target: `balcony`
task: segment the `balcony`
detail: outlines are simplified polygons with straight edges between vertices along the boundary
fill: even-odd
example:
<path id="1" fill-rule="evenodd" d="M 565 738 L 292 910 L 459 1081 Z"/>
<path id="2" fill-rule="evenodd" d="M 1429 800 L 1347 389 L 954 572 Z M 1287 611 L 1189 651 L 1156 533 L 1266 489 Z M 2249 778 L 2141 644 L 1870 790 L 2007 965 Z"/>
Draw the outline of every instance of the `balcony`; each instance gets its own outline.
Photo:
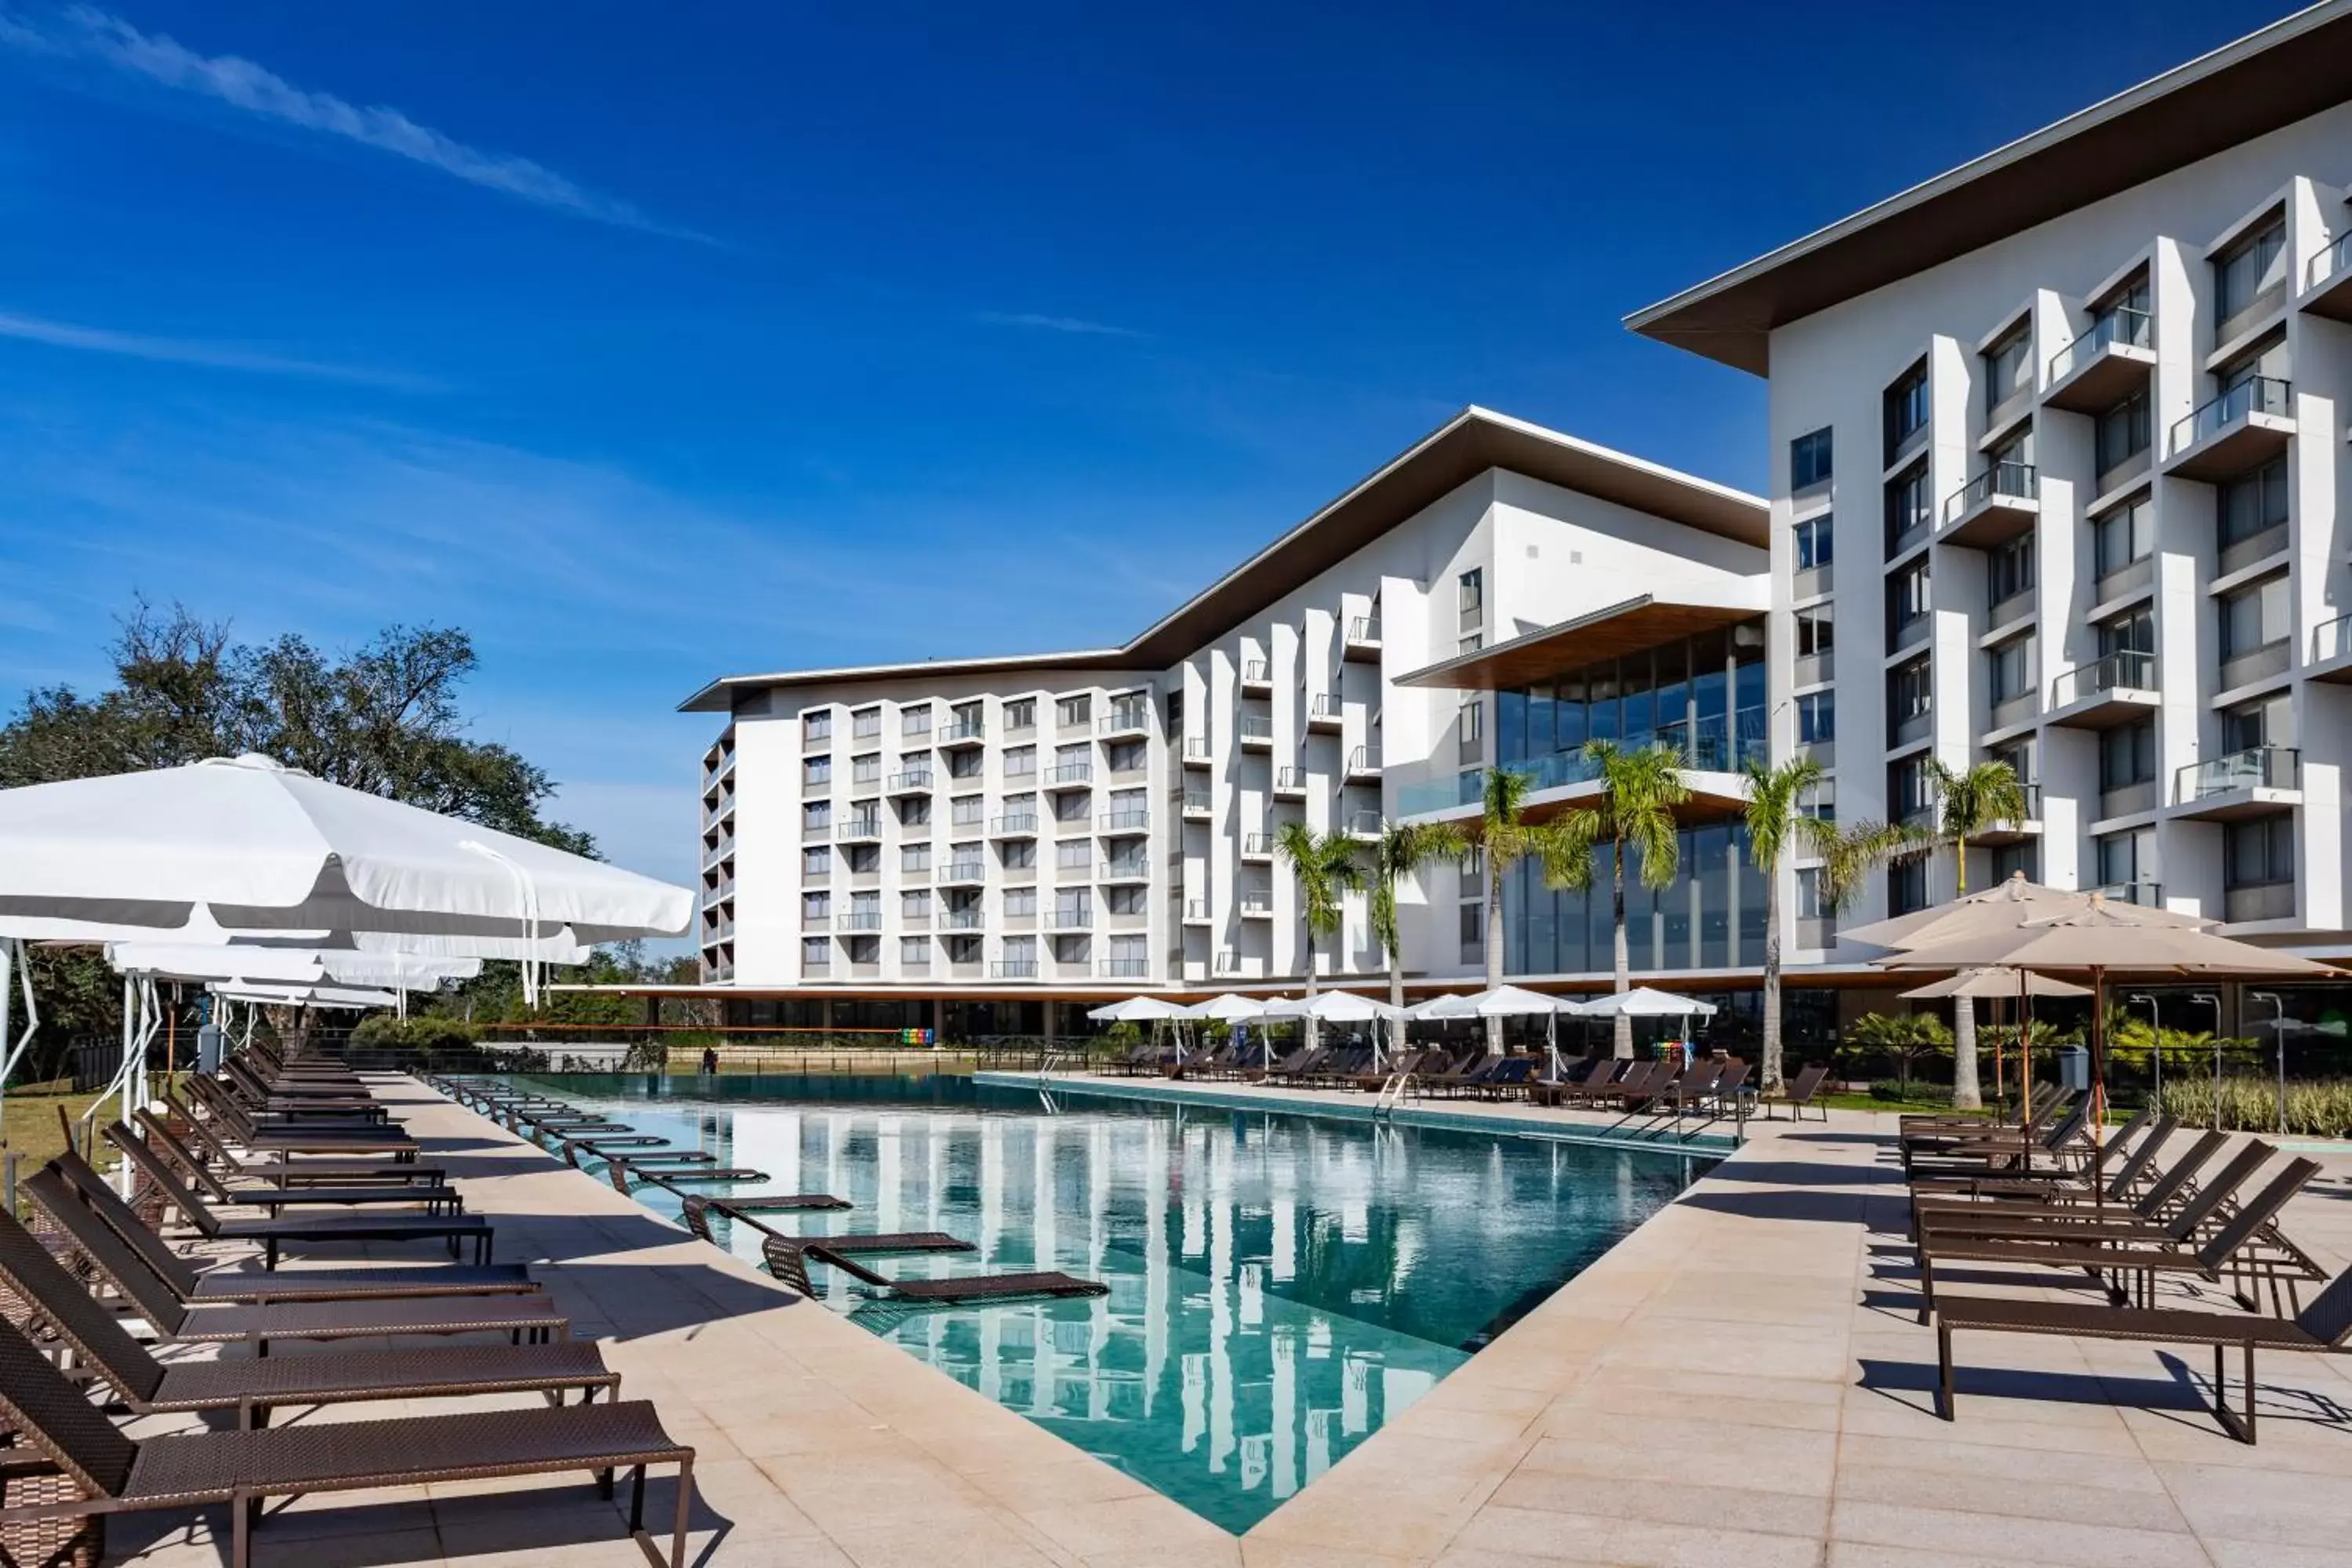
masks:
<path id="1" fill-rule="evenodd" d="M 2156 655 L 2147 652 L 2127 651 L 2115 653 L 2060 675 L 2052 684 L 2049 723 L 2074 728 L 2105 729 L 2153 715 L 2160 701 Z"/>
<path id="2" fill-rule="evenodd" d="M 1213 765 L 1213 754 L 1210 742 L 1205 737 L 1187 736 L 1182 742 L 1182 763 L 1185 767 L 1207 769 Z"/>
<path id="3" fill-rule="evenodd" d="M 2165 472 L 2171 477 L 2211 481 L 2246 471 L 2283 451 L 2294 431 L 2292 384 L 2278 378 L 2256 375 L 2234 386 L 2172 426 Z"/>
<path id="4" fill-rule="evenodd" d="M 2302 804 L 2299 748 L 2267 746 L 2243 750 L 2181 767 L 2175 774 L 2176 816 L 2205 820 L 2227 820 L 2270 814 Z"/>
<path id="5" fill-rule="evenodd" d="M 1186 791 L 1181 797 L 1181 813 L 1183 819 L 1189 821 L 1208 822 L 1213 819 L 1212 797 L 1206 791 Z"/>
<path id="6" fill-rule="evenodd" d="M 962 910 L 950 909 L 943 917 L 944 928 L 950 931 L 980 931 L 983 926 L 983 910 L 974 908 Z"/>
<path id="7" fill-rule="evenodd" d="M 1090 787 L 1093 777 L 1093 766 L 1089 761 L 1058 764 L 1045 771 L 1045 783 L 1049 789 L 1058 791 Z"/>
<path id="8" fill-rule="evenodd" d="M 1343 658 L 1378 662 L 1381 650 L 1381 622 L 1379 616 L 1353 616 L 1349 622 L 1343 644 Z"/>
<path id="9" fill-rule="evenodd" d="M 879 932 L 882 925 L 882 918 L 878 910 L 854 910 L 837 914 L 835 918 L 835 928 L 837 931 L 853 932 Z"/>
<path id="10" fill-rule="evenodd" d="M 1236 950 L 1221 949 L 1216 952 L 1212 963 L 1212 974 L 1220 977 L 1237 977 L 1243 975 L 1243 963 Z"/>
<path id="11" fill-rule="evenodd" d="M 1359 745 L 1350 752 L 1345 768 L 1345 777 L 1349 782 L 1375 782 L 1381 777 L 1382 769 L 1382 751 L 1378 745 Z"/>
<path id="12" fill-rule="evenodd" d="M 1338 731 L 1343 725 L 1343 706 L 1339 695 L 1328 693 L 1313 695 L 1309 700 L 1307 716 L 1307 728 L 1311 731 Z"/>
<path id="13" fill-rule="evenodd" d="M 1057 906 L 1047 914 L 1046 921 L 1048 929 L 1056 931 L 1091 931 L 1094 922 L 1091 906 Z"/>
<path id="14" fill-rule="evenodd" d="M 2306 285 L 2301 309 L 2338 321 L 2352 321 L 2352 233 L 2347 233 L 2310 260 L 2306 272 Z"/>
<path id="15" fill-rule="evenodd" d="M 1034 838 L 1038 832 L 1038 819 L 1034 813 L 997 816 L 990 825 L 989 835 L 992 839 Z"/>
<path id="16" fill-rule="evenodd" d="M 2156 362 L 2151 315 L 2143 310 L 2118 307 L 2100 315 L 2087 332 L 2062 349 L 2049 360 L 2046 405 L 2093 416 L 2110 408 L 2147 383 Z"/>
<path id="17" fill-rule="evenodd" d="M 1243 919 L 1256 920 L 1271 920 L 1275 911 L 1271 890 L 1265 888 L 1243 890 L 1237 897 L 1237 910 Z"/>
<path id="18" fill-rule="evenodd" d="M 2026 809 L 2023 817 L 1993 825 L 1969 840 L 1972 845 L 1997 846 L 2018 842 L 2042 834 L 2042 787 L 2039 782 L 2027 782 L 2021 785 L 2026 798 Z"/>
<path id="19" fill-rule="evenodd" d="M 1189 900 L 1184 904 L 1181 918 L 1181 923 L 1188 926 L 1207 926 L 1213 923 L 1210 900 Z"/>
<path id="20" fill-rule="evenodd" d="M 940 868 L 936 879 L 938 883 L 944 886 L 961 885 L 975 885 L 985 881 L 985 861 L 979 859 L 952 860 Z"/>
<path id="21" fill-rule="evenodd" d="M 1285 766 L 1275 769 L 1272 792 L 1276 798 L 1304 800 L 1307 793 L 1307 778 L 1304 769 L 1297 766 Z"/>
<path id="22" fill-rule="evenodd" d="M 983 744 L 985 738 L 985 723 L 977 717 L 952 721 L 940 731 L 937 744 L 943 749 L 967 749 Z"/>
<path id="23" fill-rule="evenodd" d="M 1152 711 L 1149 704 L 1138 703 L 1113 703 L 1108 714 L 1098 721 L 1097 733 L 1103 739 L 1133 737 L 1148 735 L 1151 727 Z"/>
<path id="24" fill-rule="evenodd" d="M 1272 837 L 1265 833 L 1253 833 L 1243 836 L 1239 848 L 1239 857 L 1242 861 L 1255 863 L 1271 863 L 1276 853 Z"/>
<path id="25" fill-rule="evenodd" d="M 886 783 L 885 793 L 894 798 L 929 794 L 933 787 L 933 774 L 929 769 L 910 771 L 891 775 Z"/>
<path id="26" fill-rule="evenodd" d="M 1259 659 L 1244 661 L 1241 668 L 1240 685 L 1244 694 L 1270 695 L 1272 690 L 1272 678 L 1270 661 Z"/>
<path id="27" fill-rule="evenodd" d="M 860 816 L 847 819 L 837 825 L 835 837 L 841 842 L 877 842 L 881 836 L 881 822 L 879 816 Z"/>
<path id="28" fill-rule="evenodd" d="M 2325 622 L 2315 627 L 2312 643 L 2310 673 L 2314 679 L 2339 683 L 2352 682 L 2352 615 L 2346 615 Z"/>
<path id="29" fill-rule="evenodd" d="M 1097 961 L 1097 974 L 1106 978 L 1146 978 L 1149 974 L 1150 966 L 1148 959 L 1110 957 Z"/>
<path id="30" fill-rule="evenodd" d="M 1038 963 L 1034 958 L 1027 959 L 1012 959 L 992 961 L 989 965 L 989 978 L 1003 980 L 1034 980 L 1038 973 Z"/>
<path id="31" fill-rule="evenodd" d="M 1139 858 L 1119 858 L 1100 862 L 1097 880 L 1108 884 L 1128 884 L 1147 883 L 1150 879 L 1150 862 Z"/>
<path id="32" fill-rule="evenodd" d="M 1371 809 L 1356 809 L 1346 814 L 1342 829 L 1348 836 L 1360 842 L 1376 843 L 1381 838 L 1383 826 L 1381 812 Z"/>
<path id="33" fill-rule="evenodd" d="M 1945 500 L 1939 537 L 1945 542 L 1980 549 L 1998 544 L 2032 528 L 2039 513 L 2037 476 L 2034 465 L 2007 460 L 1997 462 Z"/>
<path id="34" fill-rule="evenodd" d="M 1240 743 L 1244 750 L 1271 751 L 1274 738 L 1273 721 L 1270 716 L 1244 714 L 1238 721 L 1238 735 Z"/>
<path id="35" fill-rule="evenodd" d="M 1098 816 L 1097 825 L 1100 836 L 1108 837 L 1139 836 L 1148 834 L 1150 826 L 1150 812 L 1142 809 L 1127 809 L 1103 813 Z"/>

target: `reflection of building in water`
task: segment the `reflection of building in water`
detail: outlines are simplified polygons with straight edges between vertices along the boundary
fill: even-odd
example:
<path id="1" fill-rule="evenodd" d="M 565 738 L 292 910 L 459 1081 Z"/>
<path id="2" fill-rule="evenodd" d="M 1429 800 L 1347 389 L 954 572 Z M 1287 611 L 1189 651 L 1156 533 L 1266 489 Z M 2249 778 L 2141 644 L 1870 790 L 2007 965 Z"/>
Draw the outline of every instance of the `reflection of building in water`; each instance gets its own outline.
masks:
<path id="1" fill-rule="evenodd" d="M 1056 1268 L 1108 1283 L 1107 1298 L 918 1312 L 892 1321 L 868 1307 L 860 1318 L 919 1357 L 1172 1492 L 1244 1489 L 1260 1510 L 1304 1485 L 1465 1360 L 1465 1349 L 1566 1278 L 1679 1188 L 1678 1166 L 1588 1149 L 1248 1115 L 1078 1113 L 1058 1117 L 779 1105 L 734 1110 L 732 1160 L 773 1173 L 777 1189 L 835 1192 L 856 1205 L 845 1214 L 793 1217 L 805 1230 L 942 1229 L 977 1243 L 976 1254 L 887 1259 L 898 1275 Z M 844 1310 L 859 1301 L 838 1275 L 818 1270 L 818 1286 Z M 733 1239 L 739 1254 L 756 1257 L 755 1236 Z M 1184 1499 L 1215 1517 L 1214 1502 Z"/>

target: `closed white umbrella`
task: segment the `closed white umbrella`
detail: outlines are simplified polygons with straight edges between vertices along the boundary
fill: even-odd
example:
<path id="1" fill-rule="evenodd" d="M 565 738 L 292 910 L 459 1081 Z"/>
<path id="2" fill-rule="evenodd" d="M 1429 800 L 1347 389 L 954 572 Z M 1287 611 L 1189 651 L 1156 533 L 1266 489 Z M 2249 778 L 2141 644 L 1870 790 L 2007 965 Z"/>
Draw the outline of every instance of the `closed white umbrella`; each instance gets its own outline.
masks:
<path id="1" fill-rule="evenodd" d="M 1574 1004 L 1567 999 L 1507 984 L 1474 993 L 1441 994 L 1407 1010 L 1409 1018 L 1435 1020 L 1538 1016 L 1546 1017 L 1547 1052 L 1549 1068 L 1555 1079 L 1559 1070 L 1556 1037 L 1556 1017 L 1563 1012 L 1574 1013 Z"/>
<path id="2" fill-rule="evenodd" d="M 1265 1000 L 1231 993 L 1226 993 L 1184 1008 L 1185 1016 L 1194 1019 L 1230 1022 L 1258 1018 L 1263 1015 L 1267 1005 Z"/>
<path id="3" fill-rule="evenodd" d="M 1643 1016 L 1664 1016 L 1687 1018 L 1710 1016 L 1717 1010 L 1713 1004 L 1647 987 L 1634 987 L 1625 992 L 1605 994 L 1574 1003 L 1568 1009 L 1577 1016 L 1592 1017 Z"/>
<path id="4" fill-rule="evenodd" d="M 1261 1016 L 1265 1018 L 1310 1018 L 1318 1023 L 1361 1023 L 1401 1020 L 1407 1010 L 1349 991 L 1328 991 L 1307 997 L 1276 999 L 1268 1004 Z M 1375 1066 L 1379 1066 L 1381 1052 L 1378 1033 L 1374 1037 Z"/>
<path id="5" fill-rule="evenodd" d="M 398 999 L 393 992 L 380 989 L 316 985 L 247 985 L 226 984 L 213 987 L 215 994 L 230 1000 L 277 1005 L 289 1005 L 328 1008 L 382 1008 L 394 1005 Z"/>
<path id="6" fill-rule="evenodd" d="M 1191 1016 L 1184 1007 L 1159 998 L 1137 996 L 1091 1010 L 1086 1015 L 1090 1020 L 1111 1022 L 1159 1022 Z"/>

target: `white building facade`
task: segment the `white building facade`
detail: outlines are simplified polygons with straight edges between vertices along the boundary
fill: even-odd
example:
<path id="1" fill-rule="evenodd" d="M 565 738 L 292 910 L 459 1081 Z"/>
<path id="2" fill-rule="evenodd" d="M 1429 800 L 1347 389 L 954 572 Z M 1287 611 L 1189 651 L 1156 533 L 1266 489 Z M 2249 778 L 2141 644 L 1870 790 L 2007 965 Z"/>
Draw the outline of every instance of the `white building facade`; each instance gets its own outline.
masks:
<path id="1" fill-rule="evenodd" d="M 2352 400 L 2352 6 L 2320 5 L 1634 316 L 1633 329 L 1768 378 L 1771 447 L 1772 741 L 1776 755 L 1812 743 L 1831 768 L 1841 817 L 1925 820 L 1936 804 L 1926 766 L 2007 759 L 2032 790 L 2032 817 L 1973 848 L 1969 884 L 2012 871 L 2220 919 L 2224 931 L 2334 957 L 2348 954 L 2344 776 L 2352 751 L 2352 542 L 2346 440 Z M 1949 852 L 1891 870 L 1850 914 L 1855 923 L 1952 896 Z M 1857 959 L 1804 904 L 1792 888 L 1791 962 L 1831 967 Z"/>
<path id="2" fill-rule="evenodd" d="M 1737 620 L 1762 658 L 1768 512 L 1761 500 L 1475 408 L 1450 422 L 1121 648 L 727 678 L 688 699 L 687 710 L 725 714 L 726 727 L 705 758 L 700 948 L 705 983 L 769 1005 L 754 1018 L 1009 1033 L 1055 1027 L 1043 1006 L 1156 990 L 1295 989 L 1305 976 L 1309 944 L 1296 889 L 1273 845 L 1285 822 L 1375 841 L 1385 821 L 1459 815 L 1496 752 L 1496 715 L 1516 710 L 1481 659 L 1549 659 L 1562 626 L 1625 626 L 1671 601 L 1694 603 L 1723 648 Z M 1401 889 L 1402 966 L 1417 984 L 1483 973 L 1484 878 L 1449 862 Z M 1318 972 L 1330 981 L 1386 974 L 1361 893 L 1348 897 L 1342 931 L 1318 942 Z"/>

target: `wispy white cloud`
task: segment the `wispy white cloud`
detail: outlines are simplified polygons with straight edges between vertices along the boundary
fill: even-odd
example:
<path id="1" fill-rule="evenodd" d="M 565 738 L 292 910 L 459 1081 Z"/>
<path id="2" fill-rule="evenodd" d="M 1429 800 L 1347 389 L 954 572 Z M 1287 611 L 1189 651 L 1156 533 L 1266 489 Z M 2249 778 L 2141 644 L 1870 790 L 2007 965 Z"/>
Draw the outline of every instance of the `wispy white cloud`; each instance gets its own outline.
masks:
<path id="1" fill-rule="evenodd" d="M 1074 335 L 1089 335 L 1132 339 L 1147 339 L 1153 334 L 1135 329 L 1078 318 L 1034 312 L 982 311 L 976 318 L 985 324 L 1047 331 Z"/>
<path id="2" fill-rule="evenodd" d="M 431 391 L 436 384 L 425 378 L 394 371 L 306 360 L 251 351 L 231 344 L 125 332 L 0 310 L 0 336 L 58 347 L 165 363 L 341 382 L 405 391 Z"/>
<path id="3" fill-rule="evenodd" d="M 351 142 L 417 163 L 478 186 L 572 216 L 708 244 L 709 237 L 658 220 L 628 202 L 594 191 L 529 158 L 478 149 L 415 121 L 395 108 L 355 105 L 332 94 L 301 89 L 251 60 L 232 55 L 205 56 L 166 36 L 143 32 L 118 16 L 79 4 L 46 16 L 0 12 L 0 42 L 23 52 L 95 61 L 173 89 L 206 97 L 258 118 Z"/>

